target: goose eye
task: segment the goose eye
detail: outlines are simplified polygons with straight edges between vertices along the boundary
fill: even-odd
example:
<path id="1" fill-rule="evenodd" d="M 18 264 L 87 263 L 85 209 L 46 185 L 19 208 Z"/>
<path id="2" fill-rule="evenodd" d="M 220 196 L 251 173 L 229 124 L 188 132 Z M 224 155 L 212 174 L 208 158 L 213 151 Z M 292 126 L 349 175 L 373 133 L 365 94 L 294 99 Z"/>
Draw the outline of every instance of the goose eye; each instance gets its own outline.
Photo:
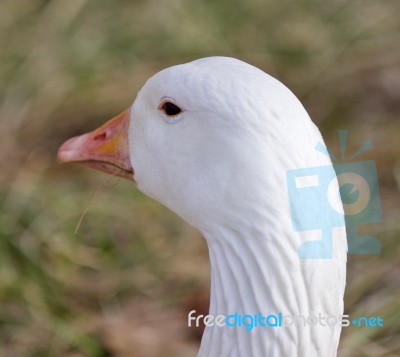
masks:
<path id="1" fill-rule="evenodd" d="M 161 110 L 168 116 L 175 116 L 181 113 L 182 111 L 182 109 L 174 103 L 167 101 L 168 102 L 164 102 L 160 107 Z"/>

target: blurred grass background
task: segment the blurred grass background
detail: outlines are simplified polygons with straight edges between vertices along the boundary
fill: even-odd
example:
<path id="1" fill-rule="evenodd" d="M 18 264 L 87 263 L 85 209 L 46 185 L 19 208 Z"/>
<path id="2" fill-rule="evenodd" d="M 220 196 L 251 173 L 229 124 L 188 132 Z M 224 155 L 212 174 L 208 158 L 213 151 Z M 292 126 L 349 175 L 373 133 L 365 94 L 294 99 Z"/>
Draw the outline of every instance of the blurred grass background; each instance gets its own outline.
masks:
<path id="1" fill-rule="evenodd" d="M 189 1 L 21 0 L 1 0 L 0 5 L 0 182 L 0 356 L 191 356 L 197 351 L 198 340 L 191 338 L 186 325 L 186 314 L 194 300 L 209 289 L 207 249 L 200 234 L 160 205 L 139 193 L 132 184 L 89 170 L 56 164 L 56 149 L 65 139 L 92 129 L 128 107 L 147 78 L 165 67 L 212 55 L 234 56 L 257 66 L 284 82 L 302 101 L 333 151 L 338 150 L 337 129 L 350 129 L 348 152 L 352 153 L 369 138 L 375 147 L 360 158 L 377 160 L 384 221 L 361 228 L 365 233 L 379 237 L 384 249 L 379 256 L 349 256 L 345 311 L 352 316 L 380 316 L 384 318 L 384 328 L 343 328 L 339 356 L 400 356 L 399 262 L 400 214 L 400 41 L 399 0 L 323 1 L 301 0 L 264 1 L 258 0 Z M 74 233 L 82 211 L 91 203 L 78 231 Z"/>

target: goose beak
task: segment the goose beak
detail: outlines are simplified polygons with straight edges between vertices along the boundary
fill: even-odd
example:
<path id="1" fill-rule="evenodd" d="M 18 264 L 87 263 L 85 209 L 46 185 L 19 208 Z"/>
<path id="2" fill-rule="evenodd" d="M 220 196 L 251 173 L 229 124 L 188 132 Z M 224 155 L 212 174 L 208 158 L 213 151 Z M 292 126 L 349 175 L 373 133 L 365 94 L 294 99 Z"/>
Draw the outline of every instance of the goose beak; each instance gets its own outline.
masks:
<path id="1" fill-rule="evenodd" d="M 69 139 L 59 148 L 57 156 L 58 160 L 63 163 L 75 163 L 102 171 L 113 175 L 133 180 L 133 170 L 130 161 L 128 138 L 128 132 L 130 120 L 130 108 L 122 113 L 110 120 L 94 131 Z"/>

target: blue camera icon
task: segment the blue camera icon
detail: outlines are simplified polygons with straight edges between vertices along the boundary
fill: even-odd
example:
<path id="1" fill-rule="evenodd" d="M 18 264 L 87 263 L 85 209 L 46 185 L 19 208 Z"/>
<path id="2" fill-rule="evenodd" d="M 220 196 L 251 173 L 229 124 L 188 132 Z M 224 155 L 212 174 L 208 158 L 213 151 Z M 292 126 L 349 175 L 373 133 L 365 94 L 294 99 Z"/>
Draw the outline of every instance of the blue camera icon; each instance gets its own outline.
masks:
<path id="1" fill-rule="evenodd" d="M 349 254 L 379 254 L 381 251 L 381 242 L 374 237 L 368 236 L 359 236 L 357 232 L 357 226 L 361 224 L 375 223 L 382 221 L 382 214 L 376 166 L 375 161 L 366 161 L 335 164 L 333 165 L 336 172 L 340 190 L 341 199 L 344 207 L 346 226 L 348 241 L 348 250 Z"/>
<path id="2" fill-rule="evenodd" d="M 367 236 L 357 236 L 357 225 L 382 221 L 382 213 L 380 204 L 378 183 L 375 162 L 371 161 L 354 162 L 335 164 L 331 166 L 325 166 L 295 169 L 286 171 L 293 230 L 297 232 L 315 230 L 321 230 L 322 236 L 320 240 L 308 241 L 301 244 L 298 250 L 300 259 L 328 259 L 332 257 L 332 229 L 336 227 L 346 227 L 348 243 L 348 254 L 380 254 L 381 244 L 376 238 Z"/>

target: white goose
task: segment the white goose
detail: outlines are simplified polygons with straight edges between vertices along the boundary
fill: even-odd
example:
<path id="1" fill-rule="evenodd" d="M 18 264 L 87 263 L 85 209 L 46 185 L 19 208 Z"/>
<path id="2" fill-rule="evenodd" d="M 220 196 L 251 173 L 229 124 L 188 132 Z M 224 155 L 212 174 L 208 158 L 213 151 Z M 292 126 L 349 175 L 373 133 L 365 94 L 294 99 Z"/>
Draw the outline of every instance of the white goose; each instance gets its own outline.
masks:
<path id="1" fill-rule="evenodd" d="M 281 83 L 257 68 L 236 59 L 221 57 L 211 57 L 168 68 L 151 77 L 140 91 L 131 108 L 93 132 L 69 140 L 59 149 L 58 158 L 64 162 L 75 162 L 133 180 L 141 191 L 159 201 L 201 231 L 208 243 L 211 265 L 211 292 L 210 315 L 247 314 L 284 314 L 322 317 L 342 315 L 346 265 L 346 235 L 344 229 L 334 229 L 332 258 L 328 259 L 299 259 L 298 246 L 305 241 L 318 239 L 318 231 L 301 233 L 295 232 L 292 225 L 286 177 L 286 170 L 331 165 L 330 159 L 315 150 L 316 145 L 323 142 L 320 133 L 297 98 Z M 244 327 L 214 326 L 206 327 L 198 356 L 211 357 L 240 356 L 336 356 L 341 328 L 340 324 L 329 325 L 324 321 L 316 325 L 299 323 L 286 327 L 258 327 L 249 332 Z"/>

